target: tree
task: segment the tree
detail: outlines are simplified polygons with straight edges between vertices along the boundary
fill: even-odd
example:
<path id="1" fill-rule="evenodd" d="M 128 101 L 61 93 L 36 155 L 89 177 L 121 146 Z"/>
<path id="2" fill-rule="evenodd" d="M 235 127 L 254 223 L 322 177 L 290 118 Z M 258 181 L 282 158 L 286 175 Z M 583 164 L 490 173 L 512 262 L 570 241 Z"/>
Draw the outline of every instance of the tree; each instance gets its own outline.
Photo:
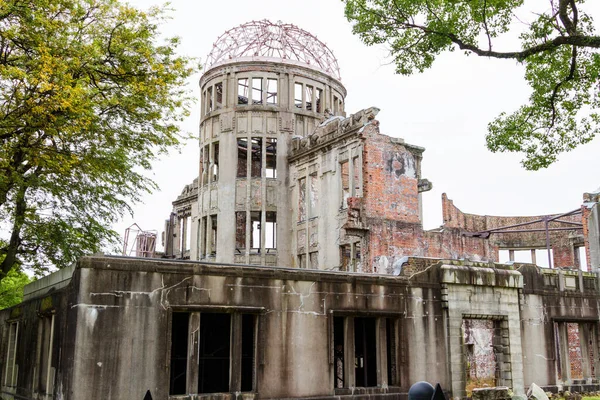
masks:
<path id="1" fill-rule="evenodd" d="M 525 65 L 525 78 L 532 90 L 528 103 L 511 114 L 502 113 L 488 125 L 487 146 L 492 151 L 520 152 L 524 154 L 523 165 L 526 169 L 535 170 L 546 167 L 557 160 L 558 155 L 590 141 L 598 133 L 600 99 L 598 91 L 600 67 L 600 57 L 596 49 L 600 48 L 600 36 L 596 36 L 591 17 L 582 10 L 583 0 L 549 0 L 547 9 L 537 12 L 534 22 L 526 24 L 526 29 L 520 33 L 521 48 L 513 51 L 496 51 L 492 44 L 500 36 L 514 34 L 516 15 L 524 0 L 345 0 L 345 15 L 353 24 L 353 31 L 368 45 L 384 43 L 388 45 L 397 67 L 397 72 L 406 75 L 429 68 L 440 53 L 457 49 L 478 56 L 514 60 Z"/>
<path id="2" fill-rule="evenodd" d="M 42 272 L 51 265 L 60 268 L 73 262 L 83 254 L 99 251 L 103 246 L 117 240 L 117 234 L 108 228 L 144 194 L 156 188 L 155 183 L 145 175 L 158 155 L 177 145 L 181 137 L 177 125 L 188 113 L 190 98 L 184 87 L 186 78 L 192 73 L 190 59 L 174 54 L 179 40 L 174 38 L 159 42 L 158 24 L 165 20 L 165 8 L 154 8 L 144 12 L 113 0 L 0 0 L 0 225 L 7 233 L 5 246 L 0 245 L 0 276 L 4 276 L 17 264 Z"/>
<path id="3" fill-rule="evenodd" d="M 16 305 L 22 302 L 23 298 L 23 289 L 25 285 L 31 282 L 31 279 L 23 272 L 17 269 L 11 269 L 8 273 L 0 282 L 0 310 Z"/>

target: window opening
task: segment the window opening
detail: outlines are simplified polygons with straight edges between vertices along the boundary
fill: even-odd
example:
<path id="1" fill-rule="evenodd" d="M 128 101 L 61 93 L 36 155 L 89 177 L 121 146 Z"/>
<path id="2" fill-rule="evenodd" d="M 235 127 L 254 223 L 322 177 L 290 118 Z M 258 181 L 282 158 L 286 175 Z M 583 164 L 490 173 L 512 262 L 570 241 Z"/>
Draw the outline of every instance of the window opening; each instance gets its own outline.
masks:
<path id="1" fill-rule="evenodd" d="M 315 111 L 319 113 L 323 112 L 322 108 L 322 104 L 323 90 L 318 88 L 316 90 L 316 101 L 315 99 L 316 105 L 316 109 Z"/>
<path id="2" fill-rule="evenodd" d="M 309 198 L 309 218 L 313 218 L 318 216 L 318 200 L 319 196 L 318 189 L 318 179 L 316 173 L 309 176 L 310 183 Z"/>
<path id="3" fill-rule="evenodd" d="M 189 317 L 189 313 L 184 313 L 172 312 L 171 341 L 170 384 L 169 394 L 174 395 L 183 394 L 187 394 L 186 382 L 187 376 L 188 331 Z"/>
<path id="4" fill-rule="evenodd" d="M 187 216 L 185 220 L 185 226 L 186 230 L 185 237 L 184 242 L 185 240 L 185 245 L 184 247 L 185 251 L 190 251 L 191 247 L 191 239 L 192 225 L 191 216 Z"/>
<path id="5" fill-rule="evenodd" d="M 312 110 L 313 94 L 313 87 L 311 86 L 306 85 L 305 88 L 305 97 L 306 101 L 305 102 L 306 106 L 306 110 Z"/>
<path id="6" fill-rule="evenodd" d="M 307 260 L 307 255 L 305 254 L 299 254 L 298 256 L 298 260 L 299 268 L 307 268 L 306 262 Z"/>
<path id="7" fill-rule="evenodd" d="M 590 271 L 589 267 L 587 263 L 587 258 L 586 253 L 585 246 L 577 246 L 579 247 L 575 247 L 575 266 L 579 268 L 580 270 L 585 271 Z"/>
<path id="8" fill-rule="evenodd" d="M 251 139 L 252 143 L 252 147 L 251 172 L 251 177 L 255 178 L 256 177 L 262 177 L 262 139 L 256 137 Z"/>
<path id="9" fill-rule="evenodd" d="M 216 254 L 217 240 L 217 215 L 211 215 L 210 217 L 211 227 L 210 248 L 210 252 L 211 256 Z"/>
<path id="10" fill-rule="evenodd" d="M 394 385 L 399 386 L 399 383 L 397 381 L 397 367 L 395 353 L 396 355 L 396 347 L 395 324 L 395 320 L 391 318 L 386 318 L 386 345 L 387 363 L 387 367 L 388 385 L 390 386 Z"/>
<path id="11" fill-rule="evenodd" d="M 231 314 L 219 313 L 200 313 L 200 319 L 199 358 L 199 370 L 198 393 L 216 393 L 229 391 L 230 369 L 230 346 L 231 324 Z"/>
<path id="12" fill-rule="evenodd" d="M 242 211 L 240 212 L 236 212 L 236 253 L 241 254 L 246 247 L 246 211 Z"/>
<path id="13" fill-rule="evenodd" d="M 362 387 L 377 386 L 377 370 L 375 318 L 370 318 L 354 317 L 355 351 L 355 378 L 357 387 Z"/>
<path id="14" fill-rule="evenodd" d="M 318 256 L 318 252 L 310 252 L 309 255 L 310 268 L 313 269 L 319 269 Z"/>
<path id="15" fill-rule="evenodd" d="M 344 344 L 344 317 L 334 317 L 333 323 L 334 339 L 334 375 L 335 373 L 334 386 L 336 388 L 341 388 L 345 387 L 344 364 L 344 355 L 345 351 Z"/>
<path id="16" fill-rule="evenodd" d="M 17 352 L 18 326 L 18 322 L 14 322 L 9 324 L 9 333 L 7 349 L 6 374 L 5 372 L 5 386 L 16 386 L 15 378 L 16 350 Z"/>
<path id="17" fill-rule="evenodd" d="M 256 316 L 251 314 L 242 314 L 242 322 L 241 365 L 241 392 L 248 392 L 253 390 L 253 369 L 255 362 L 255 349 L 254 351 L 255 343 L 255 326 Z"/>
<path id="18" fill-rule="evenodd" d="M 277 233 L 277 229 L 276 212 L 266 212 L 265 233 L 265 247 L 268 252 L 268 249 L 276 249 L 277 245 L 277 239 L 276 235 Z"/>
<path id="19" fill-rule="evenodd" d="M 352 160 L 353 182 L 353 186 L 354 186 L 352 191 L 351 196 L 356 197 L 361 195 L 361 175 L 360 177 L 361 166 L 359 161 L 359 157 L 354 157 Z"/>
<path id="20" fill-rule="evenodd" d="M 201 256 L 204 257 L 206 253 L 206 249 L 207 231 L 207 217 L 202 217 L 201 228 L 201 243 L 200 241 L 201 249 L 200 247 Z"/>
<path id="21" fill-rule="evenodd" d="M 267 178 L 277 178 L 276 162 L 277 154 L 277 138 L 266 138 L 266 166 L 265 173 Z"/>
<path id="22" fill-rule="evenodd" d="M 361 270 L 361 246 L 360 241 L 356 243 L 346 244 L 340 246 L 341 271 L 356 272 Z"/>
<path id="23" fill-rule="evenodd" d="M 498 341 L 502 336 L 498 326 L 499 321 L 495 321 L 491 319 L 474 319 L 464 318 L 462 323 L 463 341 L 465 346 L 466 364 L 465 362 L 467 380 L 466 385 L 467 396 L 471 396 L 473 388 L 480 387 L 494 387 L 500 382 L 497 382 L 498 360 L 499 354 L 496 352 Z"/>
<path id="24" fill-rule="evenodd" d="M 298 220 L 299 222 L 307 220 L 306 219 L 306 178 L 301 178 L 298 182 L 299 191 L 298 206 Z"/>
<path id="25" fill-rule="evenodd" d="M 278 102 L 278 80 L 269 78 L 268 80 L 267 78 L 267 104 L 276 105 Z"/>
<path id="26" fill-rule="evenodd" d="M 248 88 L 249 90 L 248 82 L 248 78 L 241 78 L 243 79 L 238 79 L 238 105 L 244 105 L 248 104 Z"/>
<path id="27" fill-rule="evenodd" d="M 333 97 L 334 115 L 338 115 L 339 109 L 339 104 L 337 96 L 333 96 Z"/>
<path id="28" fill-rule="evenodd" d="M 248 140 L 245 138 L 238 138 L 237 143 L 238 152 L 237 171 L 237 178 L 247 178 L 247 146 Z"/>
<path id="29" fill-rule="evenodd" d="M 219 165 L 219 144 L 217 143 L 213 143 L 212 162 L 212 177 L 211 182 L 215 182 L 218 181 Z"/>
<path id="30" fill-rule="evenodd" d="M 262 78 L 252 78 L 252 103 L 255 104 L 263 104 L 262 95 L 263 91 L 262 86 Z"/>
<path id="31" fill-rule="evenodd" d="M 216 109 L 218 109 L 222 108 L 223 98 L 223 84 L 224 83 L 220 82 L 215 84 L 215 105 Z"/>
<path id="32" fill-rule="evenodd" d="M 52 315 L 42 317 L 39 322 L 38 341 L 38 391 L 41 393 L 51 394 L 53 387 L 52 376 L 50 367 L 51 363 L 53 334 L 54 316 Z"/>
<path id="33" fill-rule="evenodd" d="M 212 97 L 213 89 L 211 85 L 210 87 L 208 87 L 206 94 L 207 112 L 209 112 L 213 111 L 213 101 Z"/>
<path id="34" fill-rule="evenodd" d="M 179 225 L 179 233 L 178 231 L 179 237 L 179 251 L 182 255 L 183 254 L 185 242 L 184 238 L 185 232 L 184 219 L 185 218 L 181 217 L 178 219 Z"/>
<path id="35" fill-rule="evenodd" d="M 251 233 L 252 231 L 251 239 L 251 249 L 256 252 L 260 252 L 261 246 L 261 211 L 255 211 L 250 213 L 251 215 Z"/>
<path id="36" fill-rule="evenodd" d="M 304 86 L 300 83 L 295 83 L 294 87 L 294 91 L 295 95 L 294 94 L 295 103 L 295 107 L 298 108 L 303 108 L 302 91 L 302 86 Z"/>
<path id="37" fill-rule="evenodd" d="M 209 169 L 209 160 L 210 162 L 209 153 L 209 147 L 208 145 L 203 148 L 201 163 L 202 161 L 202 167 L 203 181 L 202 179 L 203 184 L 206 184 L 208 179 Z"/>
<path id="38" fill-rule="evenodd" d="M 349 168 L 349 163 L 346 159 L 346 161 L 340 163 L 341 175 L 342 200 L 342 208 L 347 208 L 347 200 L 350 196 Z"/>

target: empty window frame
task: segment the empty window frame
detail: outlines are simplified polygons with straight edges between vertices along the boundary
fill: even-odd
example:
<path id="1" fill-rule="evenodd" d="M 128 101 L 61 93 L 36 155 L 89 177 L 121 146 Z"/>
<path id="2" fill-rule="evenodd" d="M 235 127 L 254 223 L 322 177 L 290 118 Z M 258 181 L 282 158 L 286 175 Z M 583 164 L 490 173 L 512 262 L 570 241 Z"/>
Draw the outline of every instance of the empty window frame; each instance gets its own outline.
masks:
<path id="1" fill-rule="evenodd" d="M 198 393 L 249 392 L 254 389 L 256 327 L 257 317 L 253 314 L 194 312 L 172 312 L 171 341 L 170 386 L 169 393 L 172 395 Z"/>
<path id="2" fill-rule="evenodd" d="M 305 88 L 305 102 L 306 106 L 305 108 L 310 111 L 313 110 L 313 96 L 314 90 L 312 86 L 306 85 Z"/>
<path id="3" fill-rule="evenodd" d="M 574 247 L 574 256 L 575 258 L 574 263 L 576 268 L 578 268 L 583 271 L 590 271 L 590 270 L 587 263 L 587 259 L 586 250 L 585 246 L 578 246 Z"/>
<path id="4" fill-rule="evenodd" d="M 299 194 L 298 201 L 298 222 L 305 221 L 307 216 L 306 207 L 306 178 L 304 177 L 298 180 L 298 190 Z"/>
<path id="5" fill-rule="evenodd" d="M 276 212 L 272 212 L 266 211 L 265 228 L 265 248 L 269 253 L 269 251 L 277 248 L 277 223 Z"/>
<path id="6" fill-rule="evenodd" d="M 263 90 L 262 85 L 263 79 L 261 78 L 252 78 L 252 104 L 259 105 L 263 104 Z"/>
<path id="7" fill-rule="evenodd" d="M 268 178 L 277 178 L 277 160 L 276 162 L 277 156 L 277 138 L 266 138 L 266 148 L 265 146 L 266 155 L 265 176 Z"/>
<path id="8" fill-rule="evenodd" d="M 246 211 L 235 212 L 236 218 L 236 254 L 243 254 L 246 247 Z"/>
<path id="9" fill-rule="evenodd" d="M 294 103 L 296 108 L 303 108 L 303 85 L 300 83 L 295 83 L 294 86 Z"/>
<path id="10" fill-rule="evenodd" d="M 8 336 L 7 353 L 4 382 L 5 386 L 11 387 L 16 386 L 17 371 L 16 364 L 16 357 L 18 340 L 19 328 L 19 322 L 10 322 L 8 328 Z"/>
<path id="11" fill-rule="evenodd" d="M 207 106 L 206 113 L 209 113 L 213 111 L 213 99 L 212 95 L 213 93 L 213 89 L 211 85 L 207 90 L 206 93 L 206 104 Z"/>
<path id="12" fill-rule="evenodd" d="M 338 97 L 334 95 L 333 98 L 333 111 L 334 115 L 338 115 L 339 111 L 339 104 Z"/>
<path id="13" fill-rule="evenodd" d="M 185 243 L 185 232 L 184 217 L 179 217 L 178 220 L 179 227 L 178 231 L 179 239 L 178 243 L 179 245 L 179 250 L 180 254 L 183 254 Z"/>
<path id="14" fill-rule="evenodd" d="M 555 345 L 556 363 L 558 379 L 563 383 L 572 382 L 573 379 L 593 379 L 597 377 L 597 368 L 596 359 L 598 354 L 597 333 L 597 324 L 592 322 L 562 321 L 554 321 Z"/>
<path id="15" fill-rule="evenodd" d="M 251 139 L 251 177 L 256 178 L 260 178 L 262 175 L 262 138 L 255 137 Z"/>
<path id="16" fill-rule="evenodd" d="M 251 217 L 251 250 L 254 252 L 260 252 L 261 246 L 261 211 L 255 211 L 250 213 Z"/>
<path id="17" fill-rule="evenodd" d="M 215 109 L 219 109 L 222 108 L 223 104 L 223 82 L 219 82 L 215 84 Z"/>
<path id="18" fill-rule="evenodd" d="M 323 90 L 318 88 L 316 90 L 315 106 L 316 105 L 315 111 L 319 113 L 323 112 L 322 103 L 323 94 Z"/>
<path id="19" fill-rule="evenodd" d="M 217 219 L 217 215 L 211 215 L 209 219 L 210 225 L 210 237 L 208 243 L 209 249 L 209 254 L 212 255 L 216 255 L 217 247 L 217 236 L 218 232 Z"/>
<path id="20" fill-rule="evenodd" d="M 353 180 L 352 187 L 351 196 L 354 197 L 362 196 L 362 188 L 361 181 L 362 183 L 361 174 L 361 170 L 362 170 L 359 157 L 352 157 L 352 176 Z"/>
<path id="21" fill-rule="evenodd" d="M 219 171 L 219 143 L 214 143 L 210 146 L 212 147 L 211 158 L 211 182 L 215 182 L 218 181 Z"/>
<path id="22" fill-rule="evenodd" d="M 267 81 L 267 96 L 266 101 L 268 105 L 277 105 L 278 103 L 278 80 L 276 79 L 268 78 Z"/>
<path id="23" fill-rule="evenodd" d="M 345 209 L 348 206 L 347 201 L 351 195 L 350 188 L 350 177 L 349 164 L 348 160 L 347 160 L 340 163 L 341 181 L 341 198 L 342 196 L 341 208 Z"/>
<path id="24" fill-rule="evenodd" d="M 247 138 L 238 138 L 237 143 L 238 152 L 237 169 L 237 178 L 247 178 L 247 160 L 248 146 L 248 142 Z"/>
<path id="25" fill-rule="evenodd" d="M 207 225 L 208 219 L 205 215 L 205 217 L 202 217 L 200 225 L 200 253 L 202 258 L 204 258 L 206 254 L 206 249 L 207 249 L 206 245 L 207 241 Z"/>
<path id="26" fill-rule="evenodd" d="M 550 268 L 547 249 L 525 249 L 522 248 L 518 249 L 499 249 L 499 257 L 498 261 L 501 263 L 513 262 L 522 263 L 532 263 L 543 268 Z M 553 250 L 550 248 L 550 257 L 553 261 Z"/>
<path id="27" fill-rule="evenodd" d="M 307 256 L 304 252 L 304 254 L 298 254 L 298 264 L 299 268 L 307 268 Z"/>
<path id="28" fill-rule="evenodd" d="M 183 246 L 184 251 L 189 252 L 191 248 L 191 241 L 192 223 L 191 216 L 187 216 L 185 219 L 185 231 L 184 244 L 185 242 L 184 248 Z"/>
<path id="29" fill-rule="evenodd" d="M 340 270 L 350 272 L 357 272 L 361 271 L 361 245 L 360 241 L 355 243 L 345 244 L 340 246 L 340 259 L 341 263 Z"/>
<path id="30" fill-rule="evenodd" d="M 237 104 L 240 105 L 247 105 L 248 103 L 249 91 L 249 79 L 247 78 L 241 78 L 243 79 L 238 79 L 238 99 Z"/>
<path id="31" fill-rule="evenodd" d="M 361 387 L 373 387 L 387 385 L 400 385 L 397 377 L 396 334 L 397 327 L 396 318 L 376 317 L 351 317 L 333 316 L 333 350 L 334 388 Z M 377 376 L 377 370 L 385 372 Z M 381 329 L 383 324 L 385 324 L 385 329 Z"/>
<path id="32" fill-rule="evenodd" d="M 308 206 L 309 214 L 309 218 L 314 218 L 318 216 L 319 191 L 319 184 L 317 174 L 316 172 L 309 176 L 309 202 Z"/>
<path id="33" fill-rule="evenodd" d="M 314 252 L 310 252 L 309 255 L 310 269 L 319 269 L 318 254 L 318 252 L 316 251 Z"/>

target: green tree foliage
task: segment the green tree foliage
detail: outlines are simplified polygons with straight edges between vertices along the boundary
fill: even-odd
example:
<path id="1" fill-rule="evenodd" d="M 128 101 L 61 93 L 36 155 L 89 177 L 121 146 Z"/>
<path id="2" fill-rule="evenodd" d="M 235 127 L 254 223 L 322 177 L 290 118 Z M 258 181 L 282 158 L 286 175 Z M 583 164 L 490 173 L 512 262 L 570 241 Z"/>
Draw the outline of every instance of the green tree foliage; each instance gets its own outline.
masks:
<path id="1" fill-rule="evenodd" d="M 11 269 L 8 273 L 0 282 L 0 310 L 16 305 L 22 302 L 23 298 L 23 289 L 25 285 L 31 282 L 31 279 L 24 273 L 17 269 Z"/>
<path id="2" fill-rule="evenodd" d="M 16 265 L 31 267 L 39 272 L 52 265 L 59 268 L 71 263 L 83 254 L 97 251 L 104 245 L 117 239 L 117 234 L 108 228 L 145 193 L 155 189 L 155 184 L 145 174 L 157 156 L 179 143 L 178 123 L 188 114 L 190 99 L 184 87 L 186 78 L 192 73 L 189 59 L 175 55 L 178 39 L 160 40 L 158 26 L 165 18 L 165 10 L 157 7 L 144 12 L 114 0 L 0 0 L 0 225 L 7 245 L 0 245 L 1 275 L 6 274 Z"/>
<path id="3" fill-rule="evenodd" d="M 525 1 L 521 0 L 346 0 L 345 16 L 354 24 L 353 31 L 368 45 L 384 43 L 389 46 L 399 73 L 407 75 L 428 69 L 440 53 L 459 49 L 478 56 L 515 60 L 525 65 L 525 78 L 532 90 L 529 102 L 511 114 L 503 113 L 488 125 L 487 146 L 492 151 L 520 152 L 524 154 L 523 167 L 534 170 L 546 167 L 556 160 L 559 154 L 592 140 L 598 131 L 600 98 L 598 91 L 600 67 L 600 57 L 596 49 L 600 48 L 600 36 L 596 36 L 590 15 L 585 13 L 582 0 L 550 0 L 544 3 L 548 7 L 533 13 L 536 17 L 520 34 L 521 48 L 514 51 L 495 51 L 492 43 L 500 36 L 514 34 L 516 14 Z"/>

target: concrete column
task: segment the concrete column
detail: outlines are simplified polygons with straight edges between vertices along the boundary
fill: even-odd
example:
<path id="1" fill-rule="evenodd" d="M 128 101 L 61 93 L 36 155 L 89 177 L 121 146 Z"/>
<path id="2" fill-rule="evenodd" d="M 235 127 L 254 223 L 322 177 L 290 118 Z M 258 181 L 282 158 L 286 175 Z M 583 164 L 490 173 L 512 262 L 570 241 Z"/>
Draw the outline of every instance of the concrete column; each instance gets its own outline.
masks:
<path id="1" fill-rule="evenodd" d="M 197 393 L 198 389 L 199 369 L 198 371 L 199 361 L 199 343 L 200 321 L 200 312 L 194 312 L 190 314 L 188 328 L 188 339 L 189 337 L 188 350 L 187 375 L 187 385 L 188 393 Z"/>

